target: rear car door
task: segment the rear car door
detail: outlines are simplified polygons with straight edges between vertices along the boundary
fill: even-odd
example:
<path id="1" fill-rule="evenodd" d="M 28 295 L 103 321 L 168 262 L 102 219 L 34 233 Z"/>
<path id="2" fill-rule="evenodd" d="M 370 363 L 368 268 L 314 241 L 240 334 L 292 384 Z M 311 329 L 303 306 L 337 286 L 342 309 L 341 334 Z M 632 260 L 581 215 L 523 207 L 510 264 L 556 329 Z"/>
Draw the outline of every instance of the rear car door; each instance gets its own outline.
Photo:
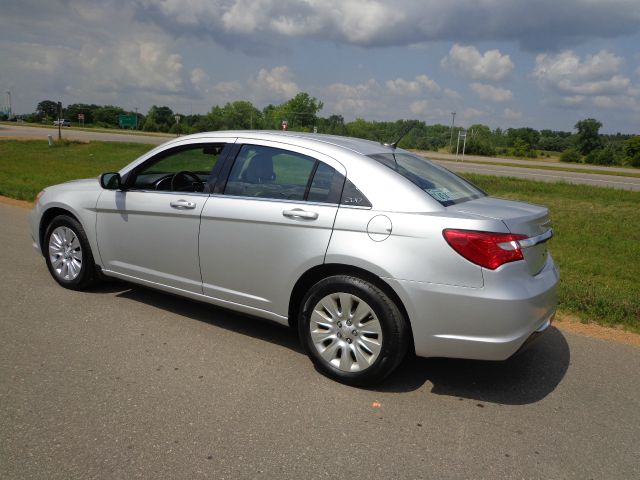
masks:
<path id="1" fill-rule="evenodd" d="M 203 209 L 200 233 L 200 260 L 204 294 L 219 300 L 273 313 L 286 319 L 290 292 L 297 279 L 308 269 L 323 262 L 331 234 L 346 173 L 342 165 L 330 157 L 302 148 L 276 142 L 238 139 L 238 153 L 233 162 L 226 183 L 209 200 Z"/>
<path id="2" fill-rule="evenodd" d="M 198 256 L 198 236 L 201 212 L 209 196 L 212 179 L 227 144 L 223 142 L 200 142 L 164 150 L 143 163 L 127 176 L 125 190 L 105 190 L 99 199 L 97 209 L 97 235 L 99 250 L 104 269 L 110 273 L 125 279 L 139 279 L 153 284 L 202 294 L 202 284 Z"/>

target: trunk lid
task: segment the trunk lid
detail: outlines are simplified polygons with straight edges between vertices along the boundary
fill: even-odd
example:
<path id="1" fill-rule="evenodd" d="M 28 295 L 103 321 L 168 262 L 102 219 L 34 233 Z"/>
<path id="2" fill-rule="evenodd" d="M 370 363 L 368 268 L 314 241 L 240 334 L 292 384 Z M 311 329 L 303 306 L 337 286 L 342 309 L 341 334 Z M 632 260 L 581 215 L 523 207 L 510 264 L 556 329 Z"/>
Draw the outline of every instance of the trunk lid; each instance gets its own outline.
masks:
<path id="1" fill-rule="evenodd" d="M 551 229 L 551 222 L 549 216 L 549 210 L 545 207 L 533 204 L 490 197 L 484 197 L 448 207 L 447 210 L 476 215 L 502 221 L 512 234 L 523 234 L 530 238 L 538 237 Z M 544 240 L 539 243 L 521 249 L 531 275 L 535 275 L 541 271 L 546 262 L 548 254 L 548 242 Z"/>

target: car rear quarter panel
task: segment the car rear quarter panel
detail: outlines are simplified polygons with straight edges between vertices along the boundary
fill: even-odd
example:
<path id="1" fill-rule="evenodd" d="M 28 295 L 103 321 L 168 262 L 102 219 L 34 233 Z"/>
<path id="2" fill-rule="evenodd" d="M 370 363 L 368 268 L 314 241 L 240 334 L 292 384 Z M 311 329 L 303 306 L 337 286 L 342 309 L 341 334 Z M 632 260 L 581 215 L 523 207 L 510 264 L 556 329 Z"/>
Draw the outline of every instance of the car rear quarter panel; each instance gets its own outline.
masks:
<path id="1" fill-rule="evenodd" d="M 441 213 L 427 213 L 423 214 L 390 212 L 343 207 L 338 210 L 333 233 L 326 256 L 326 263 L 342 263 L 365 269 L 378 276 L 397 279 L 478 288 L 483 286 L 482 269 L 461 257 L 447 244 L 442 235 L 443 228 L 459 228 L 483 230 L 503 231 L 507 228 L 502 222 L 489 219 L 477 219 L 467 216 L 456 214 L 445 216 Z M 369 236 L 368 226 L 373 218 L 381 215 L 387 217 L 391 225 L 390 235 L 381 241 L 377 235 Z"/>

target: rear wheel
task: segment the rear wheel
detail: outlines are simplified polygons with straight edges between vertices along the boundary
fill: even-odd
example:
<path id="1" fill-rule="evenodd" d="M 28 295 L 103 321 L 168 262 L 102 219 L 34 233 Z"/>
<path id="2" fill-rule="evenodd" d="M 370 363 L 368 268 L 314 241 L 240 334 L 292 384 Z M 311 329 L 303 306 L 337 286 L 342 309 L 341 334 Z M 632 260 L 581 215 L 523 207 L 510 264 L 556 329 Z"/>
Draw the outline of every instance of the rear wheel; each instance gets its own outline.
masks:
<path id="1" fill-rule="evenodd" d="M 95 265 L 86 235 L 80 223 L 72 217 L 67 215 L 61 215 L 54 218 L 47 227 L 44 238 L 45 255 L 47 266 L 53 278 L 63 287 L 76 290 L 83 290 L 95 283 Z"/>
<path id="2" fill-rule="evenodd" d="M 300 339 L 313 363 L 324 374 L 341 382 L 354 385 L 369 385 L 380 381 L 392 372 L 402 360 L 407 351 L 408 343 L 408 334 L 406 321 L 395 303 L 378 287 L 360 278 L 340 275 L 326 278 L 312 287 L 304 299 L 300 319 L 298 323 Z"/>

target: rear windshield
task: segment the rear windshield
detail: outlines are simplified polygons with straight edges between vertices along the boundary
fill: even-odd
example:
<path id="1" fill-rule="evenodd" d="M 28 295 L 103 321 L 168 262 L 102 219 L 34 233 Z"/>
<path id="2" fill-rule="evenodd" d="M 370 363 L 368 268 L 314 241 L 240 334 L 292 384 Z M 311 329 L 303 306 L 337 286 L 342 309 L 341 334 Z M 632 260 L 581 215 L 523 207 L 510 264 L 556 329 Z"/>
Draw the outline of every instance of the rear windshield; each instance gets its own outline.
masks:
<path id="1" fill-rule="evenodd" d="M 484 192 L 467 181 L 451 172 L 419 156 L 406 152 L 372 154 L 370 157 L 397 172 L 415 184 L 444 206 L 453 205 L 485 196 Z"/>

